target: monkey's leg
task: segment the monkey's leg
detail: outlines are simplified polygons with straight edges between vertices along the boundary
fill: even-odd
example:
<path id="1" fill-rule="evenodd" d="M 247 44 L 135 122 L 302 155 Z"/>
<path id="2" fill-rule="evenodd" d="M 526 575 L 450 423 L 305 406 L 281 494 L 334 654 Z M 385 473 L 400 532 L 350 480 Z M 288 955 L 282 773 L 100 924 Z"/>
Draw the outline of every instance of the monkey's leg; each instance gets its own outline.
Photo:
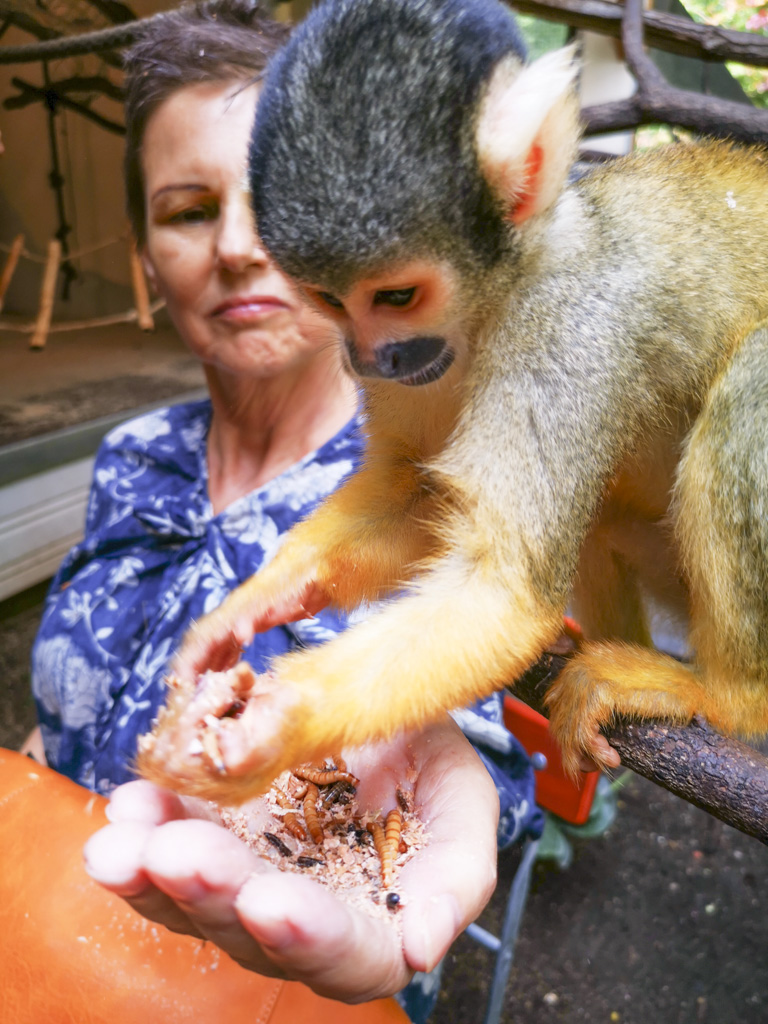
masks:
<path id="1" fill-rule="evenodd" d="M 691 642 L 706 689 L 706 704 L 700 709 L 716 728 L 749 736 L 768 733 L 768 327 L 764 326 L 745 338 L 711 389 L 680 465 L 677 495 L 678 529 L 691 591 Z"/>
<path id="2" fill-rule="evenodd" d="M 650 636 L 635 573 L 610 543 L 610 531 L 598 526 L 587 537 L 581 551 L 572 598 L 573 611 L 587 641 L 602 638 L 619 638 L 646 646 L 650 646 Z"/>
<path id="3" fill-rule="evenodd" d="M 690 588 L 691 643 L 696 655 L 690 668 L 662 655 L 636 647 L 605 643 L 589 647 L 569 665 L 549 692 L 552 730 L 563 748 L 566 767 L 575 772 L 581 750 L 602 761 L 594 743 L 595 731 L 616 713 L 685 722 L 698 712 L 723 732 L 753 735 L 768 733 L 768 513 L 768 460 L 765 440 L 768 435 L 768 330 L 760 329 L 746 338 L 710 391 L 690 436 L 679 466 L 673 507 L 685 574 Z"/>
<path id="4" fill-rule="evenodd" d="M 201 671 L 226 669 L 238 660 L 241 650 L 255 634 L 279 624 L 310 616 L 329 604 L 348 610 L 367 600 L 374 600 L 408 578 L 416 562 L 431 552 L 434 543 L 422 523 L 435 517 L 430 505 L 437 499 L 423 492 L 417 470 L 411 461 L 379 458 L 367 464 L 305 521 L 292 529 L 272 562 L 231 593 L 222 604 L 188 630 L 171 670 L 182 682 L 190 685 Z"/>

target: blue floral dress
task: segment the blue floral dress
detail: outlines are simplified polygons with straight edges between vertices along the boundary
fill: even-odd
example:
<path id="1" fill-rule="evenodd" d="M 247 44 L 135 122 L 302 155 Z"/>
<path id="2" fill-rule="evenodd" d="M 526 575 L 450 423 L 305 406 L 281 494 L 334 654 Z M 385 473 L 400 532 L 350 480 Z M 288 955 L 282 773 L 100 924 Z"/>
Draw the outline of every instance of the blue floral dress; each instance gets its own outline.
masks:
<path id="1" fill-rule="evenodd" d="M 352 419 L 335 437 L 269 482 L 215 515 L 208 494 L 206 448 L 211 416 L 209 400 L 159 409 L 128 422 L 107 434 L 97 455 L 83 541 L 70 551 L 52 583 L 32 655 L 32 685 L 49 765 L 81 784 L 103 794 L 131 778 L 138 736 L 149 730 L 165 695 L 164 676 L 169 659 L 190 623 L 219 605 L 228 593 L 270 559 L 285 533 L 327 496 L 358 466 L 364 442 L 360 418 Z M 501 697 L 495 695 L 474 708 L 460 713 L 459 721 L 476 746 L 497 785 L 501 804 L 500 847 L 541 830 L 541 818 L 533 799 L 533 775 L 526 755 L 501 725 Z M 273 657 L 330 638 L 347 626 L 345 616 L 326 609 L 317 616 L 258 634 L 243 655 L 259 673 Z"/>

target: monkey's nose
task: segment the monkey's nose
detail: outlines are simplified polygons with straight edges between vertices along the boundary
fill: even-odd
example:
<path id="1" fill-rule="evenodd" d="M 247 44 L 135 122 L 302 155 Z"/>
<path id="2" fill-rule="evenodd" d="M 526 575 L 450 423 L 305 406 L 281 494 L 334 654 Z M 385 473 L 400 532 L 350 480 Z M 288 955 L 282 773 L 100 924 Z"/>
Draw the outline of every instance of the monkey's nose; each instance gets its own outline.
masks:
<path id="1" fill-rule="evenodd" d="M 424 336 L 410 338 L 404 341 L 387 343 L 376 350 L 375 356 L 376 366 L 380 375 L 385 378 L 395 380 L 412 377 L 436 363 L 446 348 L 446 340 L 438 336 Z"/>

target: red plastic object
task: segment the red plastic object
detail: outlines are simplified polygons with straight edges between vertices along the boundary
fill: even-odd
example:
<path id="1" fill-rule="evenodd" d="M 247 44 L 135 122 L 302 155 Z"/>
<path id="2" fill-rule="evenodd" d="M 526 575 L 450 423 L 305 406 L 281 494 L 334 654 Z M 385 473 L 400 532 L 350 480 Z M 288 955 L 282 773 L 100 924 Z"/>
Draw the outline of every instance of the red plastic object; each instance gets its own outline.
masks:
<path id="1" fill-rule="evenodd" d="M 519 741 L 530 756 L 538 752 L 546 757 L 547 767 L 536 772 L 536 797 L 538 805 L 568 822 L 579 825 L 587 822 L 599 776 L 599 771 L 583 773 L 577 783 L 572 782 L 564 773 L 558 747 L 550 734 L 547 719 L 513 696 L 504 695 L 504 719 L 506 727 Z"/>

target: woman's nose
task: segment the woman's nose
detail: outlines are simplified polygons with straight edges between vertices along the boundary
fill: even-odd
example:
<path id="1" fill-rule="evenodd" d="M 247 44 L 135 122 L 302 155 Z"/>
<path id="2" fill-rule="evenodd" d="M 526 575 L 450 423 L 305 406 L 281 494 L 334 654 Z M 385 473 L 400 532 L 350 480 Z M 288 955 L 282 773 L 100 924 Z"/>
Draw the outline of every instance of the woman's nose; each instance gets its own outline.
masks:
<path id="1" fill-rule="evenodd" d="M 252 213 L 248 201 L 240 201 L 228 208 L 222 211 L 217 238 L 217 260 L 222 267 L 233 272 L 242 272 L 250 266 L 264 264 L 269 259 L 256 231 Z"/>

